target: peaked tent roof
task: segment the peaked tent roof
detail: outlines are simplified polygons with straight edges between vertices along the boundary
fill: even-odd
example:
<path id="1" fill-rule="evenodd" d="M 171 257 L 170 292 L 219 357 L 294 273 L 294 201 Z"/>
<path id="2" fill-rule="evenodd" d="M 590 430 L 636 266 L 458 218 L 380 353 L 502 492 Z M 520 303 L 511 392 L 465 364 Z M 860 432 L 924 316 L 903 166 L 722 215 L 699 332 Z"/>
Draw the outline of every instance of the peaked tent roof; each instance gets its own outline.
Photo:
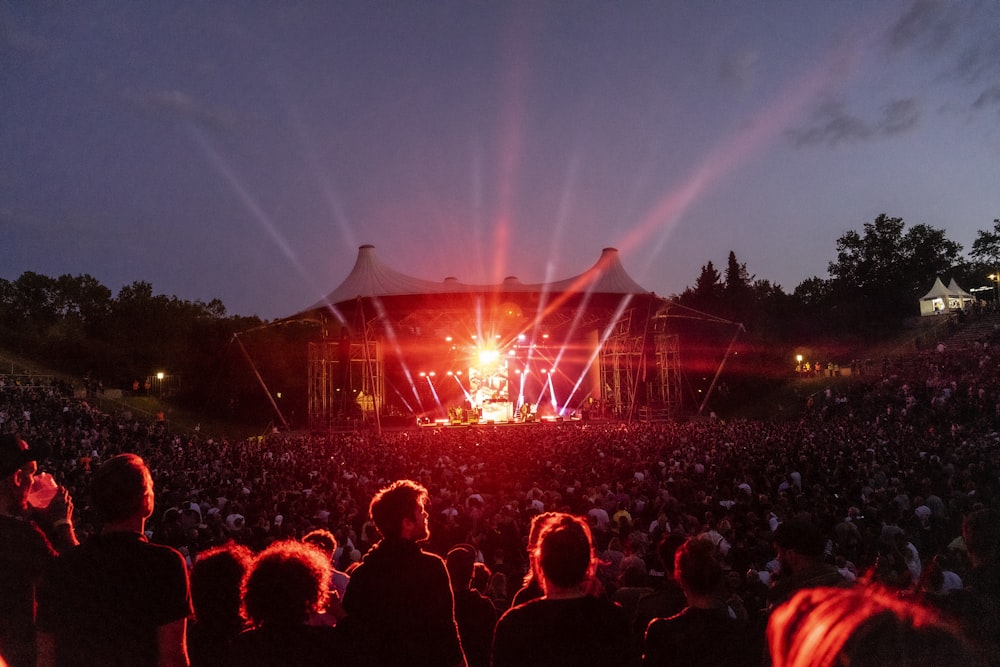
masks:
<path id="1" fill-rule="evenodd" d="M 622 265 L 617 248 L 604 248 L 598 261 L 584 272 L 576 276 L 551 283 L 523 284 L 514 277 L 508 277 L 500 284 L 479 285 L 462 283 L 452 276 L 438 282 L 413 277 L 395 270 L 382 262 L 376 255 L 374 245 L 367 244 L 359 247 L 357 259 L 351 271 L 341 284 L 323 299 L 302 312 L 313 311 L 360 298 L 455 293 L 500 292 L 538 292 L 542 291 L 617 294 L 651 294 L 633 280 Z"/>
<path id="2" fill-rule="evenodd" d="M 954 293 L 945 286 L 940 277 L 936 277 L 935 282 L 930 291 L 922 297 L 922 300 L 931 300 L 937 298 L 946 298 Z"/>
<path id="3" fill-rule="evenodd" d="M 960 287 L 954 277 L 953 277 L 948 285 L 948 289 L 952 294 L 967 298 L 974 298 L 972 295 Z"/>

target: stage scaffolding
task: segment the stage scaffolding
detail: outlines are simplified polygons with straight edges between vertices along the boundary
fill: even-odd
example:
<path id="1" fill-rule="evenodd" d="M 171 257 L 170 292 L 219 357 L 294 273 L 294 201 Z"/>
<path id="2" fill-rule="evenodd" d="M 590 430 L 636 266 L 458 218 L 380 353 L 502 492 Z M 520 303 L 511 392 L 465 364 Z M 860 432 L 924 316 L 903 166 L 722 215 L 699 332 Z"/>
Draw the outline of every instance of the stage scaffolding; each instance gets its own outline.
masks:
<path id="1" fill-rule="evenodd" d="M 624 310 L 617 318 L 602 345 L 597 341 L 601 329 L 593 329 L 593 345 L 599 346 L 595 382 L 599 382 L 599 391 L 593 392 L 599 400 L 599 408 L 592 413 L 594 417 L 629 421 L 667 420 L 678 416 L 682 408 L 679 341 L 678 335 L 667 331 L 667 312 L 663 310 L 650 317 L 650 303 Z M 366 426 L 381 430 L 387 416 L 384 327 L 379 324 L 385 318 L 374 318 L 352 335 L 344 328 L 332 337 L 308 344 L 308 416 L 310 429 L 335 430 Z M 443 309 L 439 312 L 408 314 L 399 321 L 418 333 L 450 329 L 439 322 L 452 323 L 458 316 Z M 587 324 L 596 327 L 611 320 L 613 310 L 590 312 Z M 557 314 L 547 314 L 544 329 L 554 329 Z"/>
<path id="2" fill-rule="evenodd" d="M 640 415 L 642 419 L 653 420 L 668 419 L 677 415 L 682 407 L 680 366 L 679 337 L 675 334 L 671 334 L 667 331 L 665 315 L 658 315 L 652 322 L 652 337 L 656 369 L 647 385 L 647 404 Z"/>
<path id="3" fill-rule="evenodd" d="M 368 424 L 378 426 L 384 403 L 384 364 L 382 346 L 377 340 L 357 341 L 342 339 L 308 343 L 308 410 L 310 429 L 323 430 L 353 427 Z"/>
<path id="4" fill-rule="evenodd" d="M 632 330 L 632 320 L 635 309 L 630 309 L 616 322 L 610 335 L 601 347 L 599 358 L 603 401 L 607 416 L 615 419 L 664 420 L 676 417 L 681 409 L 679 337 L 667 331 L 665 313 L 653 318 L 650 332 Z M 652 343 L 652 355 L 647 351 L 646 340 Z M 641 401 L 640 386 L 645 391 Z M 650 360 L 655 367 L 650 369 Z"/>
<path id="5" fill-rule="evenodd" d="M 601 377 L 602 400 L 606 411 L 606 416 L 617 419 L 628 419 L 635 403 L 637 372 L 641 365 L 643 354 L 643 335 L 633 335 L 631 330 L 632 308 L 623 314 L 614 325 L 611 333 L 601 347 L 599 358 Z"/>

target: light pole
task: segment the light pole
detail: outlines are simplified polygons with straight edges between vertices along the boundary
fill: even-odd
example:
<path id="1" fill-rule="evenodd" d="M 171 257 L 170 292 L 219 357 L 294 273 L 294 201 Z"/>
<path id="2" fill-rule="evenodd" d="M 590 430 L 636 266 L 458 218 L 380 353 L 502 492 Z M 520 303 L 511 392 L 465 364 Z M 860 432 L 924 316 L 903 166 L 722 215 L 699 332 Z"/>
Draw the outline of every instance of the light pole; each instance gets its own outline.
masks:
<path id="1" fill-rule="evenodd" d="M 998 306 L 1000 306 L 1000 274 L 996 273 L 988 275 L 988 277 L 993 283 L 995 294 L 995 300 Z"/>

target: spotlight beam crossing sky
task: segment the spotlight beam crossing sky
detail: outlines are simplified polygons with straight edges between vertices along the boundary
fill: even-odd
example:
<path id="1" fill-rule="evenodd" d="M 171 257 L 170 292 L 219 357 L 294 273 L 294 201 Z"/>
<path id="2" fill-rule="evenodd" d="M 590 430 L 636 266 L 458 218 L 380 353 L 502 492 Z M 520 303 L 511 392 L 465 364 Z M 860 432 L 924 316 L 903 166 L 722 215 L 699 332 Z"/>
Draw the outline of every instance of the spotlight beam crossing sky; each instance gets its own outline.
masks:
<path id="1" fill-rule="evenodd" d="M 883 213 L 943 229 L 966 249 L 1000 214 L 1000 3 L 990 0 L 685 2 L 462 2 L 212 3 L 0 2 L 0 276 L 90 274 L 114 291 L 138 279 L 152 283 L 155 292 L 194 301 L 220 298 L 232 314 L 282 318 L 317 302 L 347 275 L 362 243 L 374 244 L 382 261 L 404 273 L 436 281 L 452 275 L 467 283 L 496 283 L 511 275 L 529 284 L 577 275 L 593 264 L 604 247 L 619 247 L 625 269 L 645 288 L 667 297 L 693 284 L 707 260 L 723 267 L 730 249 L 752 274 L 792 290 L 807 277 L 824 276 L 838 237 Z"/>

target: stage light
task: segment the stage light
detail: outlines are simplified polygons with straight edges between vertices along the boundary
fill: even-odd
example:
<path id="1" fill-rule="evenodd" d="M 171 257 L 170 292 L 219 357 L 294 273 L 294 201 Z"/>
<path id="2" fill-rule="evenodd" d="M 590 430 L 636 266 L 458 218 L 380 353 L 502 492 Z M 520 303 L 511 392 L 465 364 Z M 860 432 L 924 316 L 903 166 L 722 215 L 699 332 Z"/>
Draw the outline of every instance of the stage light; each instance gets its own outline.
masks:
<path id="1" fill-rule="evenodd" d="M 499 352 L 496 350 L 488 350 L 484 349 L 479 351 L 479 361 L 481 365 L 487 365 L 496 362 L 499 358 Z"/>
<path id="2" fill-rule="evenodd" d="M 427 376 L 426 372 L 420 372 L 419 375 L 421 377 L 425 377 Z"/>
<path id="3" fill-rule="evenodd" d="M 445 341 L 448 342 L 452 342 L 453 340 L 452 335 L 451 337 L 450 335 L 445 337 Z"/>

